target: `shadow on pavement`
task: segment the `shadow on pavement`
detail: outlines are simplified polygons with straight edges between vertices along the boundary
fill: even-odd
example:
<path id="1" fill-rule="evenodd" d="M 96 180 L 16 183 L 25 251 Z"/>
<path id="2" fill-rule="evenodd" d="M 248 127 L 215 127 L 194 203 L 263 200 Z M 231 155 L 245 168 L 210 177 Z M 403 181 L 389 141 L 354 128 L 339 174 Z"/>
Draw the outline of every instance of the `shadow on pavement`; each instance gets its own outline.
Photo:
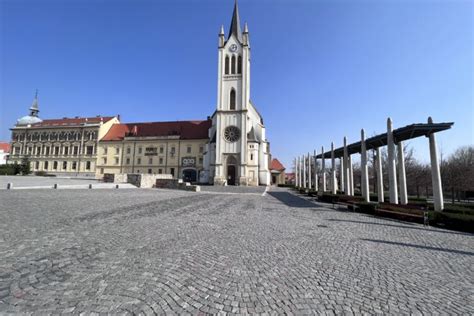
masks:
<path id="1" fill-rule="evenodd" d="M 464 255 L 474 256 L 474 253 L 472 252 L 465 251 L 459 250 L 448 249 L 436 247 L 426 246 L 413 244 L 396 242 L 387 241 L 371 239 L 361 239 L 359 240 L 377 243 L 381 243 L 385 244 L 401 246 L 410 247 L 414 248 L 431 250 L 445 252 Z"/>
<path id="2" fill-rule="evenodd" d="M 402 223 L 405 225 L 400 225 L 379 223 L 362 221 L 351 220 L 335 219 L 326 219 L 327 221 L 340 222 L 344 222 L 360 224 L 366 224 L 382 226 L 391 227 L 402 228 L 418 230 L 429 232 L 439 233 L 450 234 L 459 235 L 472 236 L 472 234 L 468 233 L 458 232 L 446 230 L 447 231 L 441 230 L 433 230 L 415 226 L 407 226 L 410 225 L 415 225 L 411 223 Z M 386 218 L 382 218 L 380 219 L 387 220 Z M 377 217 L 372 217 L 375 218 Z"/>
<path id="3" fill-rule="evenodd" d="M 267 194 L 277 199 L 286 205 L 290 207 L 309 208 L 322 207 L 320 206 L 324 206 L 315 202 L 311 202 L 288 192 L 282 191 L 268 191 Z"/>

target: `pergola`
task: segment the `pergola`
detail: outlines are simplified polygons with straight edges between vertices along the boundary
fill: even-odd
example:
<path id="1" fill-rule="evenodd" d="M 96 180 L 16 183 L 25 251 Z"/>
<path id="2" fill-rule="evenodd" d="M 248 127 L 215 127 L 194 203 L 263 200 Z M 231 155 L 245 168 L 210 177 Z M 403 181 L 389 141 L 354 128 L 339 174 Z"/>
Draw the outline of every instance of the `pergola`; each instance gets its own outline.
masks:
<path id="1" fill-rule="evenodd" d="M 331 159 L 332 164 L 330 182 L 331 190 L 334 195 L 337 191 L 336 167 L 335 158 L 340 159 L 339 182 L 344 193 L 348 195 L 354 195 L 353 173 L 351 155 L 356 154 L 361 154 L 361 166 L 362 176 L 361 187 L 362 195 L 366 201 L 369 201 L 369 191 L 367 157 L 367 150 L 376 150 L 377 185 L 378 201 L 384 202 L 382 164 L 380 148 L 384 146 L 388 147 L 388 159 L 390 203 L 398 204 L 398 188 L 400 192 L 400 204 L 408 204 L 403 146 L 403 141 L 423 136 L 429 137 L 432 181 L 435 210 L 440 211 L 444 208 L 439 165 L 436 142 L 435 133 L 450 129 L 454 123 L 450 122 L 444 123 L 434 123 L 430 116 L 427 123 L 417 123 L 393 130 L 391 118 L 387 118 L 387 132 L 365 139 L 364 129 L 361 130 L 361 140 L 348 145 L 344 136 L 344 146 L 335 149 L 332 142 L 330 151 L 325 152 L 322 146 L 320 155 L 315 152 L 313 156 L 299 157 L 295 159 L 296 171 L 296 184 L 301 187 L 322 191 L 326 191 L 326 182 L 325 159 Z M 318 189 L 318 180 L 317 159 L 321 159 L 321 170 L 322 186 Z M 397 183 L 397 157 L 398 159 L 398 175 L 399 189 Z M 311 164 L 313 160 L 313 175 L 311 171 Z M 395 144 L 398 148 L 398 156 L 396 153 Z M 314 178 L 313 186 L 310 178 Z"/>

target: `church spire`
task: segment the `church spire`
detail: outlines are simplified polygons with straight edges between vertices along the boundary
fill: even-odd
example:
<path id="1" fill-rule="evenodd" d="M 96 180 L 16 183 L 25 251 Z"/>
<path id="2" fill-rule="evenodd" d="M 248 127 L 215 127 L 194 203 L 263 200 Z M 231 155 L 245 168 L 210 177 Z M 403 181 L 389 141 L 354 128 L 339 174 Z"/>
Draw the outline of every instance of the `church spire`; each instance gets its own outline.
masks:
<path id="1" fill-rule="evenodd" d="M 242 42 L 242 35 L 240 25 L 240 20 L 239 16 L 237 0 L 235 0 L 234 8 L 233 13 L 231 24 L 229 32 L 228 39 L 230 38 L 232 34 L 241 42 Z"/>
<path id="2" fill-rule="evenodd" d="M 38 99 L 38 90 L 36 90 L 35 96 L 32 104 L 29 110 L 30 110 L 30 116 L 32 116 L 37 117 L 39 112 Z"/>

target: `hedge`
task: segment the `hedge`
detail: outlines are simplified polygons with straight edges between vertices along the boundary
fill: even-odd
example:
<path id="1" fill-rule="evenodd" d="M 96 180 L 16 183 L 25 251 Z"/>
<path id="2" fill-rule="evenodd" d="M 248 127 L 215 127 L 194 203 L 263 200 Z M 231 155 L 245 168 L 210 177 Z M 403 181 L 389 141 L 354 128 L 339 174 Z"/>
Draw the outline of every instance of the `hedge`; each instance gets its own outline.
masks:
<path id="1" fill-rule="evenodd" d="M 370 214 L 374 215 L 377 208 L 377 204 L 376 203 L 364 202 L 359 202 L 355 204 L 358 208 L 358 211 L 362 213 Z"/>
<path id="2" fill-rule="evenodd" d="M 284 187 L 293 188 L 296 187 L 292 184 L 278 184 L 278 187 Z"/>
<path id="3" fill-rule="evenodd" d="M 441 212 L 431 211 L 430 210 L 429 215 L 430 224 L 434 226 L 444 227 L 447 228 L 467 232 L 474 233 L 474 216 L 472 215 L 461 214 Z"/>

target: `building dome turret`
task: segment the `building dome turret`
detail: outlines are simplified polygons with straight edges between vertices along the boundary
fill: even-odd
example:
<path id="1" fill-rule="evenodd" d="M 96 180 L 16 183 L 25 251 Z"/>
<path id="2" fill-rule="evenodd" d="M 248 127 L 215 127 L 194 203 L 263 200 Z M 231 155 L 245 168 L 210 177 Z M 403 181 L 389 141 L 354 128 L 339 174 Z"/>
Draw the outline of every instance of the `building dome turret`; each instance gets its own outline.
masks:
<path id="1" fill-rule="evenodd" d="M 38 101 L 38 91 L 36 91 L 35 97 L 31 106 L 29 110 L 30 110 L 30 114 L 21 118 L 17 120 L 17 125 L 23 126 L 24 125 L 31 125 L 33 124 L 43 122 L 41 121 L 43 120 L 38 117 L 39 110 Z"/>

